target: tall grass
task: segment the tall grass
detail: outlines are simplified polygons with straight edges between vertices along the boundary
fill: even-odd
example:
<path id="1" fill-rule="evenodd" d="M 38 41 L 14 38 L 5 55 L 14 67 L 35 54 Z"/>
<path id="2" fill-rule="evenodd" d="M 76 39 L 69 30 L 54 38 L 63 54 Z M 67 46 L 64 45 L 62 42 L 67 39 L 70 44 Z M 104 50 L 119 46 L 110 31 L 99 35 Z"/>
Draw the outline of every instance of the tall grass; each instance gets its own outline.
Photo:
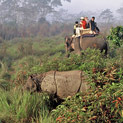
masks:
<path id="1" fill-rule="evenodd" d="M 34 122 L 40 122 L 40 123 L 44 121 L 46 122 L 48 118 L 50 120 L 52 119 L 49 117 L 49 113 L 50 105 L 49 96 L 46 94 L 42 94 L 36 93 L 31 95 L 29 92 L 27 92 L 21 93 L 23 92 L 19 89 L 16 89 L 12 90 L 7 92 L 7 91 L 0 90 L 0 119 L 2 122 L 9 123 L 23 122 L 27 123 Z"/>

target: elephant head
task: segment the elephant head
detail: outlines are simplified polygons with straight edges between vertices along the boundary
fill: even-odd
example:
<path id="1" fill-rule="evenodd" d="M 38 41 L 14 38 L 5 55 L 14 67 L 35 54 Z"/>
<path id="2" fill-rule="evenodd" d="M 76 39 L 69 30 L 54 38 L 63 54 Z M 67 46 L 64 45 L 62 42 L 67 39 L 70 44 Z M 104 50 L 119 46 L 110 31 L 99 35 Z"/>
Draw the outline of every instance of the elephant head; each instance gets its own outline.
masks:
<path id="1" fill-rule="evenodd" d="M 80 49 L 81 51 L 80 44 L 80 37 L 74 38 L 75 37 L 70 37 L 66 36 L 65 39 L 65 43 L 66 53 L 67 53 L 69 57 L 70 54 L 68 53 L 75 51 L 76 53 L 76 54 L 80 55 L 81 53 Z"/>
<path id="2" fill-rule="evenodd" d="M 65 44 L 66 52 L 70 52 L 74 51 L 73 38 L 68 36 L 66 36 L 65 39 Z"/>

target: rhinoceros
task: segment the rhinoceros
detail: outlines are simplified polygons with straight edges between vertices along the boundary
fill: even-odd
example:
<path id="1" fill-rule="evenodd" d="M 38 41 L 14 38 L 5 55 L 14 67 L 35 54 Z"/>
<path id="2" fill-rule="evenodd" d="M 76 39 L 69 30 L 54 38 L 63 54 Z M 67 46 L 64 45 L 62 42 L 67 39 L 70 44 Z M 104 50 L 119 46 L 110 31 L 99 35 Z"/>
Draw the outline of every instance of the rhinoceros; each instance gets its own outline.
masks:
<path id="1" fill-rule="evenodd" d="M 31 75 L 28 79 L 24 87 L 25 90 L 29 90 L 31 92 L 39 91 L 42 92 L 47 92 L 51 94 L 57 95 L 60 99 L 63 99 L 69 96 L 72 96 L 79 92 L 86 92 L 90 87 L 86 79 L 87 79 L 87 78 L 84 73 L 84 72 L 77 70 L 73 70 L 75 71 L 66 71 L 60 72 L 56 71 L 52 71 L 42 74 L 35 75 Z"/>

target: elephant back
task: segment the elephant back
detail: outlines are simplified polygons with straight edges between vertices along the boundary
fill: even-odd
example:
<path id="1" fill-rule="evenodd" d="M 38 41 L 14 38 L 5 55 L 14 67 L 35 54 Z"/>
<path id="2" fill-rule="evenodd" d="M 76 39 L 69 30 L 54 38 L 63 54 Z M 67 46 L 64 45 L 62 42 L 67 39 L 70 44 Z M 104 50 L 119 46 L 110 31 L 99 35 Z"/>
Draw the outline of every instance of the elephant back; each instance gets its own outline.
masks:
<path id="1" fill-rule="evenodd" d="M 93 48 L 100 49 L 101 50 L 106 48 L 107 46 L 106 47 L 107 43 L 106 40 L 101 36 L 96 36 L 94 37 L 83 37 L 85 38 L 80 37 L 80 46 L 82 50 L 86 50 L 88 48 Z"/>

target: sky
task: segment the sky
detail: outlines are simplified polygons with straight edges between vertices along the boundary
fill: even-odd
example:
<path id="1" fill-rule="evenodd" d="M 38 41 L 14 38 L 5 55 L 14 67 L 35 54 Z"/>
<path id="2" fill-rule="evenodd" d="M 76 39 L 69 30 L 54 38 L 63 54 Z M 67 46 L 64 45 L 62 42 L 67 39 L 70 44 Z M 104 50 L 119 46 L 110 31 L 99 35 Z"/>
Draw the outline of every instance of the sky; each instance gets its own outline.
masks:
<path id="1" fill-rule="evenodd" d="M 99 11 L 104 10 L 108 8 L 112 10 L 111 11 L 115 12 L 116 10 L 122 6 L 123 6 L 123 0 L 71 0 L 71 3 L 67 2 L 65 2 L 64 0 L 63 5 L 62 7 L 67 10 L 68 10 L 69 13 L 78 13 L 82 11 Z"/>

